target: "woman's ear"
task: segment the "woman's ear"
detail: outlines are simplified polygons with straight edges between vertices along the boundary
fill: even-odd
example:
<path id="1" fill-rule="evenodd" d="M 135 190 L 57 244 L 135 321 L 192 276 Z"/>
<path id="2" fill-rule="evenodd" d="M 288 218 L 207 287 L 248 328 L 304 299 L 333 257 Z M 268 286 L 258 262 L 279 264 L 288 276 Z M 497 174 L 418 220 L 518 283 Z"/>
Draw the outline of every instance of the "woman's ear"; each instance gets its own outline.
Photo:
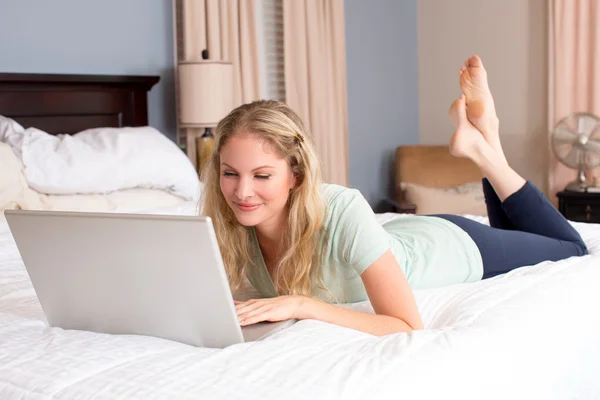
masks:
<path id="1" fill-rule="evenodd" d="M 290 191 L 294 189 L 296 187 L 297 183 L 297 176 L 295 175 L 293 175 L 291 184 Z"/>
<path id="2" fill-rule="evenodd" d="M 298 182 L 298 178 L 296 174 L 292 174 L 292 179 L 290 185 L 290 192 L 296 187 Z"/>

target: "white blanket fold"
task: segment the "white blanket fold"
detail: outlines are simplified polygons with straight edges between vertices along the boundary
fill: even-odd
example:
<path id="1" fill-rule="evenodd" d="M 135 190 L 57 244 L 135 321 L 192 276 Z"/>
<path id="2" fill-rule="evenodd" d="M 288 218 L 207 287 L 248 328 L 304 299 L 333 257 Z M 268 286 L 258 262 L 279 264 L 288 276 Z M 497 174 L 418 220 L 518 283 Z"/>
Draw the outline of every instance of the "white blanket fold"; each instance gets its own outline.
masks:
<path id="1" fill-rule="evenodd" d="M 44 194 L 78 194 L 107 193 L 124 189 L 138 188 L 161 189 L 188 200 L 198 200 L 200 185 L 197 173 L 187 156 L 171 141 L 153 127 L 98 128 L 86 130 L 73 135 L 52 135 L 35 128 L 24 129 L 14 121 L 0 116 L 0 140 L 9 143 L 15 153 L 23 162 L 25 176 L 30 187 Z"/>

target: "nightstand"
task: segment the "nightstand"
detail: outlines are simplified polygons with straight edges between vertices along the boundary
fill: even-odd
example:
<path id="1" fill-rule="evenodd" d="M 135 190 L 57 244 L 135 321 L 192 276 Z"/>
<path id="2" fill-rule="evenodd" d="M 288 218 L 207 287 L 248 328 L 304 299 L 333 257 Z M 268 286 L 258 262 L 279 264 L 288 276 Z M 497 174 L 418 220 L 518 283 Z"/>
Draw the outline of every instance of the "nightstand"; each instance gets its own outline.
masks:
<path id="1" fill-rule="evenodd" d="M 568 220 L 580 222 L 600 223 L 600 193 L 577 192 L 571 191 L 564 191 L 557 193 L 559 200 L 559 210 Z"/>
<path id="2" fill-rule="evenodd" d="M 375 212 L 382 213 L 389 212 L 407 214 L 415 214 L 417 209 L 416 205 L 407 203 L 399 203 L 393 200 L 388 198 L 384 198 L 380 203 Z"/>

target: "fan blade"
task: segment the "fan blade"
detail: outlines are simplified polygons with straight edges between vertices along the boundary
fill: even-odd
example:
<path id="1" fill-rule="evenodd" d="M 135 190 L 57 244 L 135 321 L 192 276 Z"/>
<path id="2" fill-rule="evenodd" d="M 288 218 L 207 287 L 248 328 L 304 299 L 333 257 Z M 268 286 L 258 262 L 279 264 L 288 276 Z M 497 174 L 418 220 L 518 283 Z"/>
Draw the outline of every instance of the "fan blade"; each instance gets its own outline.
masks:
<path id="1" fill-rule="evenodd" d="M 590 152 L 586 152 L 586 169 L 591 169 L 596 167 L 600 165 L 600 154 Z"/>
<path id="2" fill-rule="evenodd" d="M 600 120 L 595 126 L 588 136 L 589 139 L 594 138 L 600 137 Z"/>
<path id="3" fill-rule="evenodd" d="M 561 160 L 564 164 L 572 168 L 578 168 L 579 166 L 579 157 L 580 151 L 577 147 L 573 147 L 569 153 L 564 157 Z"/>
<path id="4" fill-rule="evenodd" d="M 560 124 L 555 128 L 554 136 L 553 137 L 557 145 L 558 144 L 570 144 L 576 141 L 578 135 L 574 132 L 569 129 L 566 125 Z"/>
<path id="5" fill-rule="evenodd" d="M 584 134 L 589 137 L 594 130 L 598 122 L 598 118 L 588 114 L 584 114 L 577 117 L 577 134 Z"/>
<path id="6" fill-rule="evenodd" d="M 589 139 L 587 143 L 586 144 L 586 150 L 588 150 L 598 154 L 600 154 L 600 140 L 593 139 Z"/>
<path id="7" fill-rule="evenodd" d="M 568 129 L 576 134 L 577 134 L 577 121 L 576 114 L 569 114 L 569 115 L 559 122 L 560 125 L 561 121 Z"/>

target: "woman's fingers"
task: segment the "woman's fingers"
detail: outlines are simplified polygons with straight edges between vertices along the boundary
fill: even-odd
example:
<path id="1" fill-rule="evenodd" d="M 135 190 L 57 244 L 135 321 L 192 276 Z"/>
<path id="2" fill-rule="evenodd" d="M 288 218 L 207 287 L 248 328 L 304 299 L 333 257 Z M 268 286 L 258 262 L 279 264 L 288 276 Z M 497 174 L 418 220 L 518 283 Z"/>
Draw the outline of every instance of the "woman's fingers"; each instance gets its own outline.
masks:
<path id="1" fill-rule="evenodd" d="M 239 318 L 242 318 L 254 315 L 261 310 L 265 308 L 269 308 L 271 307 L 267 304 L 255 304 L 244 309 L 240 309 L 237 313 Z"/>
<path id="2" fill-rule="evenodd" d="M 268 303 L 260 301 L 258 301 L 251 304 L 245 304 L 237 306 L 236 305 L 236 310 L 239 317 L 243 315 L 247 315 L 247 314 L 267 305 Z"/>
<path id="3" fill-rule="evenodd" d="M 238 314 L 243 313 L 256 308 L 260 307 L 265 303 L 263 302 L 253 301 L 255 302 L 247 302 L 236 305 L 236 310 Z"/>
<path id="4" fill-rule="evenodd" d="M 239 318 L 250 315 L 253 315 L 259 310 L 266 306 L 264 305 L 257 305 L 253 307 L 249 307 L 242 310 L 238 310 L 238 312 L 237 313 Z"/>
<path id="5" fill-rule="evenodd" d="M 281 319 L 277 314 L 278 301 L 281 302 L 282 298 L 276 299 L 256 299 L 236 304 L 236 310 L 240 324 L 243 326 L 265 321 L 277 321 Z"/>
<path id="6" fill-rule="evenodd" d="M 281 296 L 276 298 L 258 299 L 252 300 L 244 303 L 236 304 L 236 311 L 241 325 L 243 326 L 265 321 L 279 321 L 291 318 L 294 318 L 294 314 L 296 310 L 297 302 L 297 296 Z"/>
<path id="7" fill-rule="evenodd" d="M 244 301 L 234 301 L 236 308 L 247 306 L 254 304 L 260 303 L 265 301 L 267 299 L 250 299 L 252 300 Z"/>
<path id="8" fill-rule="evenodd" d="M 239 312 L 246 309 L 248 307 L 253 307 L 260 306 L 264 304 L 273 304 L 274 300 L 275 299 L 254 299 L 244 302 L 239 303 L 241 304 L 236 304 L 236 310 Z"/>
<path id="9" fill-rule="evenodd" d="M 269 317 L 269 313 L 271 310 L 270 306 L 264 304 L 263 306 L 250 311 L 239 315 L 240 325 L 248 325 L 267 320 Z"/>

